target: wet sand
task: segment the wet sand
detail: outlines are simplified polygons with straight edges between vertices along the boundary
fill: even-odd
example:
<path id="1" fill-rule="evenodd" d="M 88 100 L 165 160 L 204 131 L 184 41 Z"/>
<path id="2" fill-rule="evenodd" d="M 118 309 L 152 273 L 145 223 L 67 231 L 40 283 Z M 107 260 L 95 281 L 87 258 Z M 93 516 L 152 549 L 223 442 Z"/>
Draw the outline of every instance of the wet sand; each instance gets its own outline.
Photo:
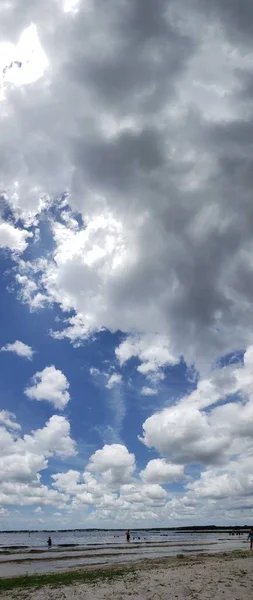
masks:
<path id="1" fill-rule="evenodd" d="M 133 565 L 131 570 L 127 572 L 122 568 L 121 575 L 110 581 L 101 579 L 90 583 L 74 583 L 68 586 L 52 587 L 47 586 L 40 589 L 33 589 L 15 590 L 9 593 L 5 592 L 2 597 L 7 600 L 65 600 L 126 600 L 180 600 L 245 600 L 251 598 L 253 593 L 253 553 L 248 550 L 244 552 L 235 552 L 212 555 L 199 555 L 188 557 L 161 559 L 157 560 L 144 560 Z M 89 566 L 89 570 L 95 568 Z M 111 564 L 108 569 L 112 569 Z"/>

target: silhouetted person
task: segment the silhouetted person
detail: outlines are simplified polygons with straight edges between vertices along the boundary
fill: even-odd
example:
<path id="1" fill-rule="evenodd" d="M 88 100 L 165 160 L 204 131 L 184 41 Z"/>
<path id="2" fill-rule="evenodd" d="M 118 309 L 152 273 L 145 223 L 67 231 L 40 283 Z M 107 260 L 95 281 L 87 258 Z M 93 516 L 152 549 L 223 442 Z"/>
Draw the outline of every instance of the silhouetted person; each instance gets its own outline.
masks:
<path id="1" fill-rule="evenodd" d="M 51 548 L 52 544 L 52 541 L 50 536 L 49 536 L 47 541 L 48 547 L 49 548 Z"/>
<path id="2" fill-rule="evenodd" d="M 126 539 L 128 543 L 130 540 L 130 533 L 129 528 L 126 532 Z"/>

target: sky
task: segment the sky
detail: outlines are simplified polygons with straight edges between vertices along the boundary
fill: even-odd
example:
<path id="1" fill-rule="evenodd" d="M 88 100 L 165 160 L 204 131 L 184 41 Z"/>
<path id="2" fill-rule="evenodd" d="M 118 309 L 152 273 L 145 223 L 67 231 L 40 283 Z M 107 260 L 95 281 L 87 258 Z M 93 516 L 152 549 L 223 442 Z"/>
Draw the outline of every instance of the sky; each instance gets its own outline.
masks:
<path id="1" fill-rule="evenodd" d="M 0 529 L 167 527 L 208 524 L 252 524 L 253 504 L 253 201 L 252 197 L 253 167 L 253 4 L 249 0 L 25 0 L 0 2 L 0 428 Z"/>

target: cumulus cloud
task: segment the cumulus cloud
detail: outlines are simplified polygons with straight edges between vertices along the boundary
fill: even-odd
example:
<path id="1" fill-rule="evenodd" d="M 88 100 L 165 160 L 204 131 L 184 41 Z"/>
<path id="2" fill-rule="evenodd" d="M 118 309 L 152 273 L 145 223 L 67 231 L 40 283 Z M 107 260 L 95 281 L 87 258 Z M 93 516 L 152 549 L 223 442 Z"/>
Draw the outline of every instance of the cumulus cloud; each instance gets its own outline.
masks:
<path id="1" fill-rule="evenodd" d="M 22 437 L 19 432 L 20 427 L 14 420 L 14 416 L 6 411 L 1 411 L 5 419 L 1 419 L 0 434 L 1 467 L 0 482 L 0 505 L 13 505 L 17 504 L 21 506 L 38 504 L 49 505 L 65 505 L 68 497 L 56 490 L 51 489 L 42 483 L 41 474 L 48 466 L 48 460 L 55 455 L 62 459 L 75 455 L 76 451 L 74 443 L 70 436 L 70 425 L 66 419 L 55 415 L 47 422 L 43 428 L 32 431 L 30 434 L 26 434 Z M 11 417 L 11 425 L 9 422 Z"/>
<path id="2" fill-rule="evenodd" d="M 150 503 L 155 504 L 164 503 L 164 501 L 167 497 L 167 492 L 159 485 L 155 483 L 144 484 L 142 485 L 137 483 L 135 484 L 124 484 L 121 489 L 121 494 L 124 499 L 129 503 L 133 504 L 133 509 L 135 504 L 142 504 Z"/>
<path id="3" fill-rule="evenodd" d="M 47 462 L 44 456 L 30 453 L 31 452 L 27 452 L 21 455 L 17 454 L 6 455 L 2 457 L 2 465 L 0 478 L 0 482 L 9 482 L 13 481 L 17 482 L 24 482 L 28 483 L 31 482 L 37 478 L 37 472 L 41 471 L 47 467 Z"/>
<path id="4" fill-rule="evenodd" d="M 65 417 L 57 415 L 53 415 L 46 424 L 44 428 L 35 430 L 32 434 L 26 434 L 24 437 L 24 443 L 26 448 L 29 449 L 38 448 L 47 456 L 53 456 L 54 454 L 62 458 L 75 455 L 76 454 L 75 443 L 70 436 L 70 425 L 68 421 Z"/>
<path id="5" fill-rule="evenodd" d="M 125 364 L 129 360 L 133 357 L 138 358 L 141 364 L 136 368 L 139 372 L 150 377 L 152 379 L 159 379 L 160 375 L 162 378 L 161 368 L 167 365 L 175 365 L 178 361 L 172 353 L 170 349 L 169 341 L 167 337 L 162 335 L 157 334 L 155 335 L 137 335 L 128 337 L 116 348 L 115 353 L 118 360 L 121 365 Z"/>
<path id="6" fill-rule="evenodd" d="M 142 364 L 137 369 L 143 374 L 155 371 L 161 366 L 168 364 L 174 365 L 177 361 L 176 360 L 169 351 L 169 340 L 164 336 L 157 335 L 153 336 L 133 336 L 129 337 L 123 342 L 120 345 L 115 352 L 118 359 L 121 365 L 128 361 L 131 357 L 138 357 Z"/>
<path id="7" fill-rule="evenodd" d="M 28 345 L 18 340 L 17 340 L 13 343 L 9 343 L 2 347 L 1 351 L 7 352 L 11 352 L 15 353 L 19 356 L 27 358 L 31 360 L 33 356 L 34 352 L 32 348 Z"/>
<path id="8" fill-rule="evenodd" d="M 134 455 L 130 453 L 125 446 L 118 444 L 113 444 L 111 445 L 105 445 L 102 450 L 97 450 L 90 458 L 90 462 L 87 467 L 87 471 L 100 473 L 102 477 L 108 484 L 117 485 L 120 483 L 128 482 L 131 478 L 135 469 L 135 459 Z"/>
<path id="9" fill-rule="evenodd" d="M 23 229 L 20 229 L 7 222 L 0 222 L 0 248 L 8 248 L 13 251 L 19 253 L 23 253 L 27 247 L 29 238 L 33 237 L 33 233 Z"/>
<path id="10" fill-rule="evenodd" d="M 75 494 L 78 489 L 79 491 L 79 486 L 80 486 L 79 482 L 81 478 L 81 474 L 77 471 L 73 470 L 69 470 L 68 472 L 64 473 L 59 473 L 52 475 L 53 481 L 54 479 L 54 484 L 53 484 L 58 490 L 63 492 L 67 492 L 71 494 Z"/>
<path id="11" fill-rule="evenodd" d="M 246 497 L 252 495 L 253 487 L 253 473 L 251 459 L 237 460 L 231 461 L 230 465 L 225 469 L 209 469 L 201 473 L 200 479 L 192 483 L 188 484 L 189 495 L 198 499 L 205 498 L 220 500 L 229 498 L 232 503 L 234 497 Z"/>
<path id="12" fill-rule="evenodd" d="M 185 493 L 171 499 L 164 507 L 164 513 L 170 514 L 174 519 L 198 519 L 198 521 L 207 522 L 210 518 L 214 518 L 220 522 L 224 522 L 224 518 L 232 522 L 238 518 L 238 514 L 242 515 L 247 520 L 252 509 L 252 487 L 253 483 L 252 456 L 247 456 L 234 458 L 224 467 L 216 467 L 208 468 L 201 473 L 199 479 L 188 483 L 185 487 Z"/>
<path id="13" fill-rule="evenodd" d="M 33 381 L 34 385 L 25 389 L 25 394 L 31 399 L 40 401 L 45 400 L 53 404 L 54 407 L 60 410 L 63 410 L 69 401 L 70 397 L 68 390 L 69 386 L 69 383 L 66 377 L 61 370 L 56 369 L 54 365 L 52 365 L 37 373 L 33 377 Z"/>
<path id="14" fill-rule="evenodd" d="M 145 445 L 149 447 L 155 447 L 161 454 L 166 456 L 171 460 L 186 463 L 215 463 L 224 460 L 224 454 L 230 445 L 230 439 L 220 431 L 216 432 L 210 425 L 207 415 L 192 407 L 188 409 L 183 405 L 164 409 L 160 412 L 148 418 L 143 425 L 144 433 L 142 440 Z"/>
<path id="15" fill-rule="evenodd" d="M 137 519 L 140 512 L 140 504 L 147 519 L 148 507 L 152 506 L 156 510 L 160 510 L 168 500 L 167 492 L 156 482 L 142 479 L 135 474 L 135 457 L 127 451 L 126 447 L 118 444 L 106 445 L 91 456 L 90 461 L 82 474 L 78 471 L 70 470 L 64 473 L 53 474 L 53 487 L 62 493 L 66 493 L 71 496 L 71 506 L 74 511 L 82 510 L 83 506 L 88 505 L 93 506 L 93 510 L 90 514 L 90 519 L 127 519 Z"/>
<path id="16" fill-rule="evenodd" d="M 97 480 L 95 476 L 90 473 L 85 471 L 82 475 L 79 471 L 70 470 L 64 473 L 57 473 L 52 476 L 53 481 L 53 485 L 59 492 L 66 493 L 71 497 L 71 507 L 75 510 L 77 510 L 85 505 L 95 506 L 103 504 L 108 501 L 108 485 L 102 482 Z"/>
<path id="17" fill-rule="evenodd" d="M 148 463 L 143 471 L 141 471 L 140 476 L 144 482 L 154 484 L 169 483 L 177 481 L 184 478 L 184 466 L 182 465 L 169 463 L 163 459 L 153 459 Z"/>
<path id="18" fill-rule="evenodd" d="M 143 425 L 144 434 L 141 440 L 147 447 L 154 447 L 163 455 L 174 461 L 187 464 L 192 463 L 215 464 L 229 461 L 229 457 L 244 451 L 253 451 L 252 440 L 252 416 L 253 412 L 252 377 L 253 352 L 250 346 L 245 353 L 243 365 L 237 366 L 235 365 L 215 370 L 212 377 L 208 380 L 200 380 L 196 389 L 190 395 L 183 398 L 176 404 L 159 411 L 147 419 Z"/>

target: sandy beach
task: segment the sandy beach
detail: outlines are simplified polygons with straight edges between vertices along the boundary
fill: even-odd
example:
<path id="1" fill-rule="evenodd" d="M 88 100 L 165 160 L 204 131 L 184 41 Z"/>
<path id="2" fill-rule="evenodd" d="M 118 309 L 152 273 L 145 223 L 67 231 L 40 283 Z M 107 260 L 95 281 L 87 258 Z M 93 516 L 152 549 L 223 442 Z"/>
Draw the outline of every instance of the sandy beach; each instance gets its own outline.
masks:
<path id="1" fill-rule="evenodd" d="M 53 584 L 39 588 L 33 589 L 26 588 L 21 590 L 17 588 L 11 592 L 2 591 L 0 596 L 7 600 L 105 600 L 125 600 L 129 598 L 133 600 L 187 600 L 245 600 L 251 598 L 253 593 L 253 552 L 248 551 L 210 555 L 198 555 L 188 558 L 182 557 L 145 561 L 131 565 L 130 570 L 127 564 L 114 576 L 109 579 L 102 577 L 88 583 L 74 582 L 70 585 L 61 585 L 57 582 L 57 587 Z"/>

